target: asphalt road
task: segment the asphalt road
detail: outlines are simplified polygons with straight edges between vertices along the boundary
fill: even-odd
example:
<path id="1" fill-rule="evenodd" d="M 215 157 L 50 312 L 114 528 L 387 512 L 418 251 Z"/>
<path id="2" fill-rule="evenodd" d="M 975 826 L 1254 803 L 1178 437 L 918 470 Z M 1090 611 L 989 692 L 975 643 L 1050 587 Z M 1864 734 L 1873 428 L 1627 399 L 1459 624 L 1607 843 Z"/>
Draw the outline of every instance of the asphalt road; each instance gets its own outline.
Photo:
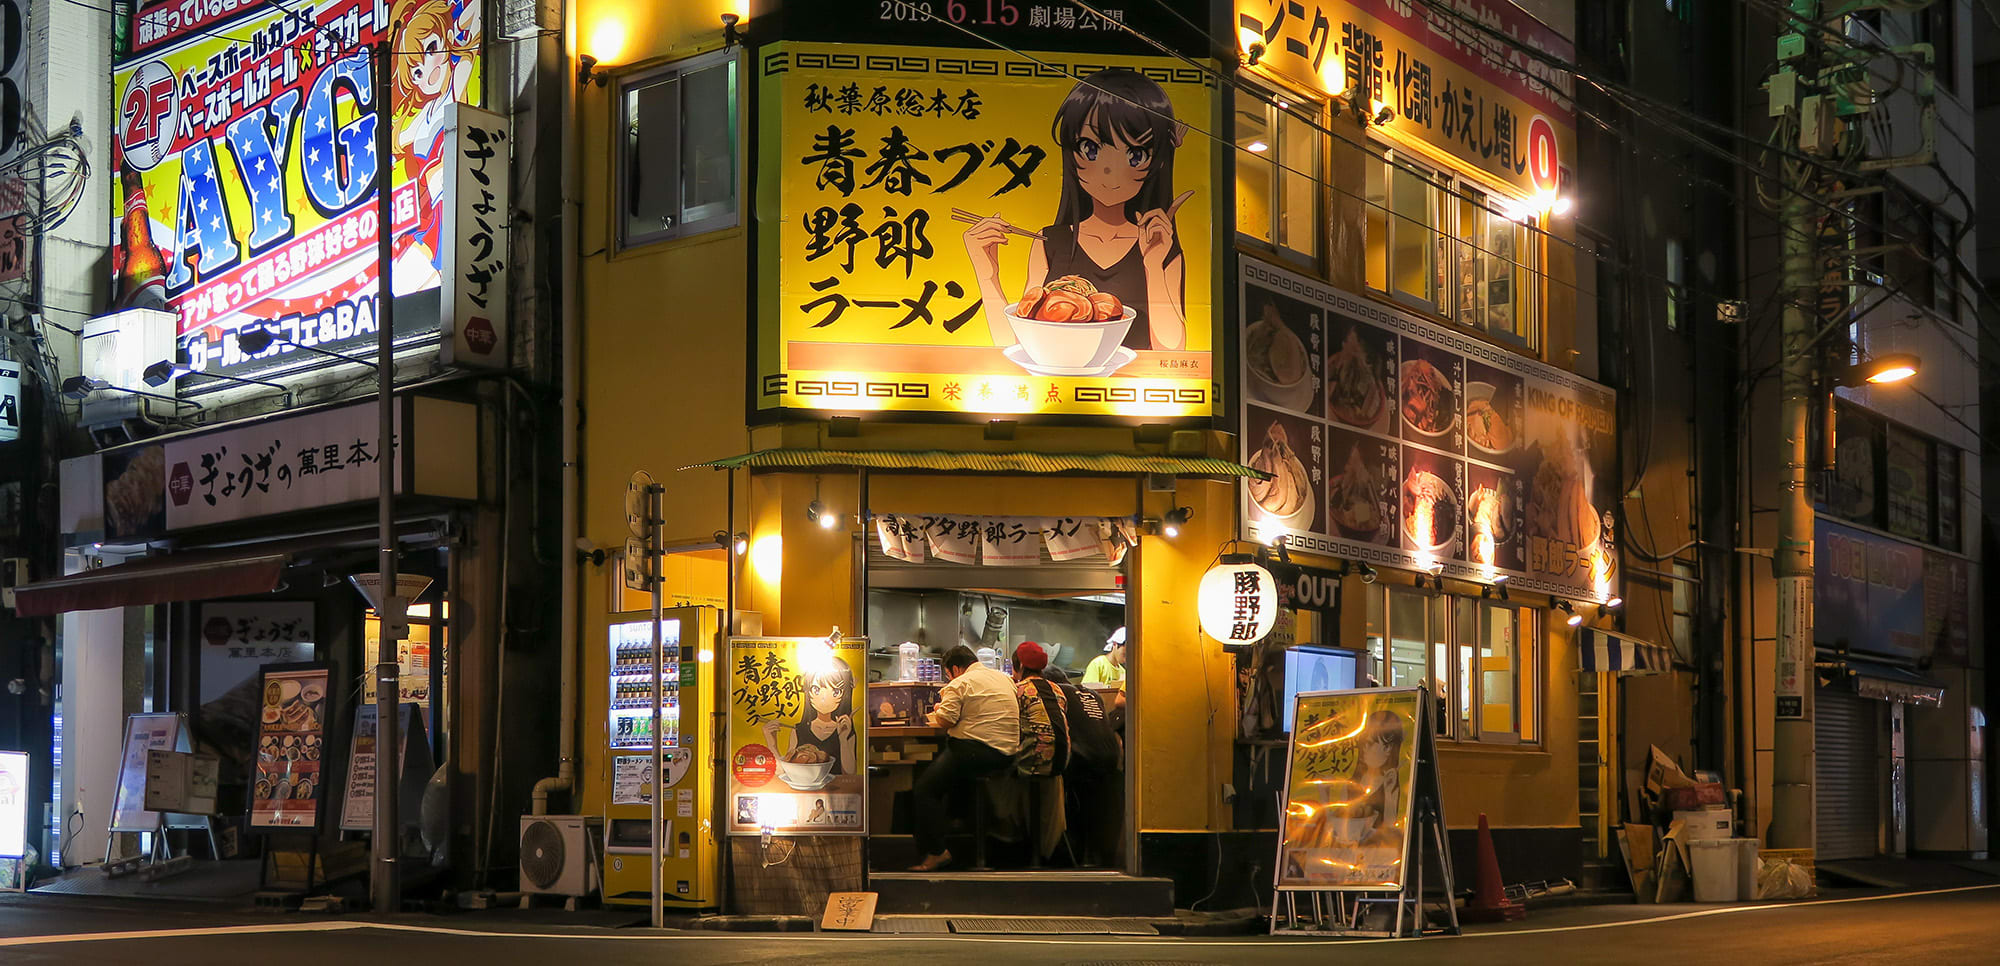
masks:
<path id="1" fill-rule="evenodd" d="M 658 933 L 641 930 L 580 930 L 483 920 L 414 918 L 385 922 L 248 914 L 141 902 L 10 896 L 0 900 L 0 961 L 11 966 L 82 964 L 162 966 L 255 962 L 296 966 L 417 963 L 430 964 L 621 966 L 628 964 L 823 966 L 852 963 L 882 966 L 950 961 L 1055 964 L 1068 966 L 1321 963 L 1360 953 L 1371 964 L 1727 962 L 1753 966 L 1922 962 L 1926 966 L 1996 962 L 2000 948 L 2000 886 L 1970 890 L 1883 897 L 1869 896 L 1776 907 L 1600 907 L 1555 911 L 1514 927 L 1448 938 L 1396 942 L 1275 940 L 1259 937 L 1223 940 L 1008 939 Z"/>

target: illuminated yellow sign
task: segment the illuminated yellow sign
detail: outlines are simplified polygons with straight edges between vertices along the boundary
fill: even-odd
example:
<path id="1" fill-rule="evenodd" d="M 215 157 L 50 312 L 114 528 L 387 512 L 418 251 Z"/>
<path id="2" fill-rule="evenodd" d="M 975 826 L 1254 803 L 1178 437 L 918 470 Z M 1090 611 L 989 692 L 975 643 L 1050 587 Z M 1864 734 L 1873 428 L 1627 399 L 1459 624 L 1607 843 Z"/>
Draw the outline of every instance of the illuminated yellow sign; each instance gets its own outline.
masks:
<path id="1" fill-rule="evenodd" d="M 758 409 L 864 410 L 1173 417 L 1210 416 L 1214 409 L 1210 251 L 1212 91 L 1202 70 L 1173 59 L 790 43 L 766 51 L 761 63 L 764 140 L 760 226 L 761 272 Z"/>
<path id="2" fill-rule="evenodd" d="M 1574 61 L 1573 45 L 1503 0 L 1462 0 L 1452 5 L 1374 0 L 1319 2 L 1292 0 L 1235 0 L 1238 47 L 1247 54 L 1255 53 L 1257 66 L 1308 90 L 1349 99 L 1395 134 L 1436 148 L 1530 196 L 1552 203 L 1561 192 L 1564 166 L 1575 164 L 1573 78 L 1528 52 L 1535 49 L 1560 62 Z"/>

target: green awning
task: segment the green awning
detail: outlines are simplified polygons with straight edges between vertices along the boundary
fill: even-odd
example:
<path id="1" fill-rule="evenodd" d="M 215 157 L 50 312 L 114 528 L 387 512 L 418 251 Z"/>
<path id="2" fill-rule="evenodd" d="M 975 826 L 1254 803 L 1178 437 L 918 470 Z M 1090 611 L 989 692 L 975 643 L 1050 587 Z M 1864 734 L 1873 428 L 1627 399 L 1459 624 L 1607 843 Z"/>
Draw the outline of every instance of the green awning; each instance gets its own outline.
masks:
<path id="1" fill-rule="evenodd" d="M 681 468 L 733 469 L 738 468 L 800 470 L 856 469 L 1049 475 L 1070 474 L 1122 475 L 1155 474 L 1186 477 L 1266 479 L 1269 475 L 1241 464 L 1223 459 L 1101 453 L 980 452 L 931 450 L 921 451 L 859 451 L 783 448 L 769 449 Z"/>

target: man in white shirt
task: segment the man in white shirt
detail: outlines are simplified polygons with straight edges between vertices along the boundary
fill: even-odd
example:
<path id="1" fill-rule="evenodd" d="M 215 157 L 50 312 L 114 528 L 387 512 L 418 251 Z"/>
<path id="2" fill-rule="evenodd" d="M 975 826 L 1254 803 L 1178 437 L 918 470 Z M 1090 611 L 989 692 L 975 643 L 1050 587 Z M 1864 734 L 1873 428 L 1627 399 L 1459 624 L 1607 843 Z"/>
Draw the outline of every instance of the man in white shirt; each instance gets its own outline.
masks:
<path id="1" fill-rule="evenodd" d="M 1006 768 L 1020 743 L 1019 702 L 1011 678 L 980 663 L 971 648 L 961 645 L 951 648 L 942 661 L 948 683 L 941 688 L 939 705 L 928 715 L 930 725 L 947 730 L 946 747 L 917 780 L 912 791 L 915 811 L 915 841 L 926 858 L 911 871 L 936 871 L 952 862 L 944 841 L 950 826 L 950 799 L 955 788 L 972 786 L 979 778 Z"/>

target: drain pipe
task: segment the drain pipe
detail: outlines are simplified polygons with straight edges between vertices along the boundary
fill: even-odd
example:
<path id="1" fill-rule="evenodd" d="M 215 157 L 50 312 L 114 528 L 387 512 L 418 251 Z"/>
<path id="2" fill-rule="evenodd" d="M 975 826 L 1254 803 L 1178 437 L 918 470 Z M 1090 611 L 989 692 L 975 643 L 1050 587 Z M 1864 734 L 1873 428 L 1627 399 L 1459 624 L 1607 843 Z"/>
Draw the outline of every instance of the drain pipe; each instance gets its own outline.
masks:
<path id="1" fill-rule="evenodd" d="M 561 221 L 560 266 L 562 346 L 561 461 L 560 624 L 560 692 L 558 768 L 556 775 L 538 780 L 532 791 L 532 814 L 545 816 L 552 792 L 573 793 L 575 785 L 578 631 L 578 558 L 577 553 L 579 497 L 578 428 L 581 342 L 577 272 L 579 230 L 576 81 L 571 56 L 576 30 L 575 1 L 564 4 L 564 30 L 558 42 L 561 52 L 559 135 L 561 139 L 560 198 Z"/>

